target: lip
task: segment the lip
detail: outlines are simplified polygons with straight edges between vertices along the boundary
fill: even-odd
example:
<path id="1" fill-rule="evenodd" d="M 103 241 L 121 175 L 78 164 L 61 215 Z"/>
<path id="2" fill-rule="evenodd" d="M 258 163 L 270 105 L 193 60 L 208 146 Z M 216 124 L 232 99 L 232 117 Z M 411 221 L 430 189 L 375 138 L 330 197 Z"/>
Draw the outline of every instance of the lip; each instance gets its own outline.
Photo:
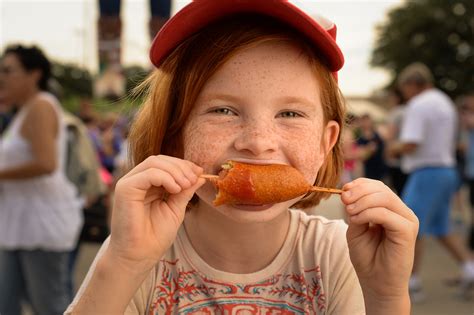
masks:
<path id="1" fill-rule="evenodd" d="M 257 159 L 239 158 L 230 158 L 227 160 L 230 160 L 243 163 L 254 164 L 262 165 L 275 164 L 288 164 L 280 160 L 262 159 Z"/>
<path id="2" fill-rule="evenodd" d="M 225 162 L 220 163 L 218 167 L 214 170 L 214 174 L 219 174 L 219 173 L 222 169 L 221 165 L 229 161 L 241 162 L 242 163 L 260 165 L 279 164 L 284 165 L 288 165 L 288 163 L 286 163 L 280 160 L 276 160 L 266 159 L 265 160 L 261 159 L 262 160 L 243 158 L 229 158 L 224 161 Z"/>
<path id="3" fill-rule="evenodd" d="M 255 205 L 235 204 L 237 205 L 232 205 L 233 208 L 244 211 L 263 211 L 268 209 L 272 207 L 274 204 Z"/>

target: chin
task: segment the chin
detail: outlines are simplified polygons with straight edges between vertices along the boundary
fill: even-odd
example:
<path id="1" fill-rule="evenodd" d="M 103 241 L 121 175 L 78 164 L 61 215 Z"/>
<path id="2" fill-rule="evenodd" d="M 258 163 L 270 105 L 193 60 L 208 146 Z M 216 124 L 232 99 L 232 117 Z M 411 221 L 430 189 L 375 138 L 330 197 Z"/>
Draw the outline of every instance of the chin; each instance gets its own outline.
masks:
<path id="1" fill-rule="evenodd" d="M 288 211 L 288 207 L 285 202 L 280 204 L 266 205 L 256 207 L 254 206 L 241 206 L 223 205 L 218 207 L 214 207 L 214 211 L 216 211 L 230 219 L 236 222 L 241 223 L 261 223 L 270 222 L 279 217 Z M 259 208 L 258 211 L 254 209 Z"/>

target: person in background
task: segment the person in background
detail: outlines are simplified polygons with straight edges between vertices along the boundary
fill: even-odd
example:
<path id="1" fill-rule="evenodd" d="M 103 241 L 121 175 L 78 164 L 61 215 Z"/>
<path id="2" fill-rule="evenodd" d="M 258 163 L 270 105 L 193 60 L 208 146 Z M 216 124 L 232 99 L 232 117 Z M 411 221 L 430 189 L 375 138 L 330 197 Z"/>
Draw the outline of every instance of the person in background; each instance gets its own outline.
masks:
<path id="1" fill-rule="evenodd" d="M 471 253 L 474 253 L 474 91 L 461 97 L 460 102 L 460 106 L 462 125 L 467 129 L 467 144 L 465 150 L 465 177 L 467 178 L 469 186 L 469 197 L 471 212 L 471 221 L 468 234 L 468 245 Z"/>
<path id="2" fill-rule="evenodd" d="M 377 180 L 383 180 L 386 174 L 387 168 L 384 159 L 384 142 L 375 127 L 374 121 L 369 114 L 364 114 L 359 119 L 359 127 L 360 135 L 357 139 L 357 144 L 360 148 L 364 149 L 365 153 L 362 158 L 362 162 L 364 167 L 364 177 L 365 177 Z"/>
<path id="3" fill-rule="evenodd" d="M 416 214 L 420 222 L 420 227 L 416 246 L 414 267 L 410 281 L 410 295 L 413 302 L 422 301 L 425 297 L 420 277 L 424 239 L 426 235 L 434 235 L 460 265 L 462 272 L 462 288 L 469 287 L 474 281 L 474 262 L 470 257 L 469 253 L 457 237 L 450 230 L 450 213 L 452 198 L 458 186 L 458 175 L 455 166 L 455 150 L 457 134 L 457 114 L 452 100 L 444 93 L 433 86 L 433 77 L 430 70 L 422 63 L 414 63 L 405 68 L 400 74 L 398 80 L 398 85 L 404 96 L 408 101 L 403 123 L 399 142 L 390 149 L 392 155 L 402 155 L 402 170 L 409 175 L 402 197 L 404 201 Z"/>
<path id="4" fill-rule="evenodd" d="M 343 159 L 344 157 L 343 171 L 341 175 L 340 186 L 342 186 L 363 175 L 362 163 L 366 157 L 372 155 L 375 150 L 375 146 L 371 145 L 362 146 L 358 145 L 356 132 L 359 132 L 359 120 L 360 118 L 352 114 L 348 114 L 346 118 L 346 123 L 341 135 L 342 149 Z"/>
<path id="5" fill-rule="evenodd" d="M 113 112 L 107 112 L 101 119 L 99 123 L 100 135 L 99 141 L 99 145 L 97 148 L 102 166 L 109 172 L 110 176 L 113 176 L 115 169 L 115 157 L 119 154 L 121 146 L 122 140 L 122 132 L 119 130 L 117 128 L 118 115 Z"/>
<path id="6" fill-rule="evenodd" d="M 405 112 L 405 104 L 403 100 L 403 96 L 398 88 L 394 87 L 388 91 L 387 102 L 390 109 L 387 119 L 387 131 L 385 141 L 386 146 L 385 161 L 388 167 L 388 175 L 391 186 L 400 197 L 408 176 L 401 169 L 401 156 L 389 156 L 390 147 L 398 142 L 403 121 L 403 117 Z"/>
<path id="7" fill-rule="evenodd" d="M 81 203 L 72 184 L 66 177 L 64 169 L 66 154 L 66 129 L 63 119 L 63 112 L 57 99 L 50 93 L 46 92 L 48 80 L 50 76 L 50 63 L 39 47 L 9 46 L 2 55 L 0 63 L 0 85 L 3 89 L 5 102 L 18 105 L 18 112 L 9 126 L 0 138 L 0 310 L 0 314 L 19 315 L 22 300 L 28 301 L 35 314 L 61 314 L 71 300 L 67 289 L 68 281 L 68 265 L 69 253 L 75 246 L 82 223 Z"/>

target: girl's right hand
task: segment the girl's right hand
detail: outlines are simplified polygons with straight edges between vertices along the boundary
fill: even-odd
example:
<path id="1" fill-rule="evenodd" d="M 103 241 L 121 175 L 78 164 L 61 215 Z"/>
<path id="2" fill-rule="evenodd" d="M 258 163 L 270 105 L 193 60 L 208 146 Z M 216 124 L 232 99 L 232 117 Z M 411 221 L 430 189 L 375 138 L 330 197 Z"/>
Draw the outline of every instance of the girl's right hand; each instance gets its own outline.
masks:
<path id="1" fill-rule="evenodd" d="M 114 206 L 112 217 L 110 242 L 108 248 L 108 254 L 112 256 L 115 262 L 119 262 L 126 267 L 136 272 L 145 272 L 152 268 L 172 244 L 183 221 L 186 207 L 196 190 L 204 184 L 205 180 L 199 177 L 203 172 L 202 168 L 189 161 L 162 155 L 150 157 L 138 165 L 118 181 L 115 189 Z"/>

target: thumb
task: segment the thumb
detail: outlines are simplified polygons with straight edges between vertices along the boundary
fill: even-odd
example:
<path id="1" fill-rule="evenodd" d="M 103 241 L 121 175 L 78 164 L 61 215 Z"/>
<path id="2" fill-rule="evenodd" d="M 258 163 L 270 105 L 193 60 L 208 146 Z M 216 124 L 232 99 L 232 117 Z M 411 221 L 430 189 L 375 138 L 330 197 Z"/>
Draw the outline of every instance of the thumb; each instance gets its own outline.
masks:
<path id="1" fill-rule="evenodd" d="M 168 203 L 174 205 L 179 209 L 185 209 L 187 205 L 192 198 L 194 194 L 206 181 L 205 179 L 201 178 L 199 178 L 197 182 L 192 186 L 189 188 L 183 190 L 179 193 L 170 195 L 168 199 Z"/>
<path id="2" fill-rule="evenodd" d="M 349 222 L 347 231 L 346 236 L 347 240 L 349 243 L 355 240 L 366 233 L 369 228 L 369 224 L 368 223 L 360 224 L 352 223 L 350 217 L 348 219 Z"/>

